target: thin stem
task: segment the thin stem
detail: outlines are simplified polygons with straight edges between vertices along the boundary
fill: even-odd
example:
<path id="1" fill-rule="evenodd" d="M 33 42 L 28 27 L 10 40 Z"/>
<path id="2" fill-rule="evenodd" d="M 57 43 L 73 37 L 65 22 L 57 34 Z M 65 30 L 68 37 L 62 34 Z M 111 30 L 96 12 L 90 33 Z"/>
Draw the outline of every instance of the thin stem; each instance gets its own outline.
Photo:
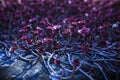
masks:
<path id="1" fill-rule="evenodd" d="M 84 71 L 81 69 L 79 69 L 80 72 L 85 75 L 85 76 L 91 80 L 95 80 L 93 78 Z"/>
<path id="2" fill-rule="evenodd" d="M 94 62 L 95 65 L 99 68 L 103 75 L 105 79 L 105 80 L 109 80 L 108 79 L 105 73 L 100 65 Z"/>

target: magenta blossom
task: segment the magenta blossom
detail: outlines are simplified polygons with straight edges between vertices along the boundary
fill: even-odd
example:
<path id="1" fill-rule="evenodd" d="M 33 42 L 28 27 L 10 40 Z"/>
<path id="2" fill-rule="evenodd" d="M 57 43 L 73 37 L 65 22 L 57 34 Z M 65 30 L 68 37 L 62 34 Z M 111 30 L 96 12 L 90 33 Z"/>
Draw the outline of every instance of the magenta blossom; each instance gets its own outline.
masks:
<path id="1" fill-rule="evenodd" d="M 78 30 L 78 34 L 79 33 L 83 36 L 85 36 L 89 34 L 91 29 L 84 26 L 83 28 L 82 26 L 82 28 Z"/>

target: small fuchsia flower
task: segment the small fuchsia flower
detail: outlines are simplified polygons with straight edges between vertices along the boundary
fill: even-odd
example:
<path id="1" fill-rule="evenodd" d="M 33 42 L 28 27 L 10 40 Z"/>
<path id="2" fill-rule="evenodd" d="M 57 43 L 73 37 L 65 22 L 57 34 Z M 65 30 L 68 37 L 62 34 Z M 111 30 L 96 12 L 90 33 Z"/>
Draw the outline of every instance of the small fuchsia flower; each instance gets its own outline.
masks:
<path id="1" fill-rule="evenodd" d="M 44 42 L 48 44 L 52 43 L 53 41 L 53 39 L 51 38 L 44 38 Z"/>
<path id="2" fill-rule="evenodd" d="M 29 19 L 29 22 L 31 23 L 36 21 L 36 18 L 33 18 Z"/>
<path id="3" fill-rule="evenodd" d="M 73 59 L 72 62 L 73 66 L 76 67 L 80 65 L 80 63 L 79 59 Z"/>
<path id="4" fill-rule="evenodd" d="M 77 21 L 79 22 L 77 23 L 79 28 L 80 28 L 87 22 L 84 20 L 79 20 L 81 21 Z"/>
<path id="5" fill-rule="evenodd" d="M 58 59 L 54 59 L 54 63 L 58 65 L 60 64 L 60 60 Z"/>
<path id="6" fill-rule="evenodd" d="M 39 31 L 35 30 L 36 31 L 32 31 L 32 34 L 37 35 L 39 34 Z"/>
<path id="7" fill-rule="evenodd" d="M 104 27 L 103 26 L 99 26 L 100 31 L 101 30 L 104 30 Z"/>
<path id="8" fill-rule="evenodd" d="M 42 32 L 43 29 L 40 27 L 35 28 L 38 30 L 36 31 Z"/>
<path id="9" fill-rule="evenodd" d="M 2 6 L 6 7 L 6 3 L 5 0 L 1 0 L 2 4 Z"/>
<path id="10" fill-rule="evenodd" d="M 48 26 L 46 29 L 49 31 L 53 31 L 54 30 L 53 26 Z"/>
<path id="11" fill-rule="evenodd" d="M 27 25 L 26 24 L 25 29 L 31 29 L 32 28 L 31 25 Z"/>
<path id="12" fill-rule="evenodd" d="M 105 40 L 101 40 L 99 43 L 99 44 L 101 47 L 105 47 L 109 44 L 111 44 L 109 42 Z"/>
<path id="13" fill-rule="evenodd" d="M 21 33 L 25 33 L 29 30 L 25 29 L 22 29 L 18 31 Z"/>
<path id="14" fill-rule="evenodd" d="M 82 45 L 84 46 L 80 46 L 81 50 L 83 55 L 86 54 L 86 53 L 89 48 L 89 46 L 87 45 Z"/>
<path id="15" fill-rule="evenodd" d="M 17 48 L 18 47 L 14 46 L 10 48 L 10 51 L 14 52 Z"/>
<path id="16" fill-rule="evenodd" d="M 83 24 L 87 22 L 84 20 L 82 20 L 77 22 L 80 24 Z"/>
<path id="17" fill-rule="evenodd" d="M 63 26 L 59 25 L 54 25 L 53 28 L 54 30 L 58 30 Z"/>
<path id="18" fill-rule="evenodd" d="M 22 0 L 18 0 L 18 4 L 22 5 L 20 4 L 22 4 Z"/>
<path id="19" fill-rule="evenodd" d="M 63 33 L 66 35 L 69 35 L 71 33 L 71 29 L 65 29 Z"/>
<path id="20" fill-rule="evenodd" d="M 105 23 L 104 25 L 99 27 L 100 30 L 106 30 L 112 27 L 110 23 Z"/>
<path id="21" fill-rule="evenodd" d="M 21 48 L 25 50 L 28 50 L 28 47 L 26 45 L 22 45 Z"/>
<path id="22" fill-rule="evenodd" d="M 107 38 L 108 38 L 110 34 L 106 31 L 101 31 L 101 33 L 100 33 L 102 37 Z"/>
<path id="23" fill-rule="evenodd" d="M 78 34 L 79 33 L 83 36 L 85 36 L 89 34 L 90 32 L 90 28 L 88 28 L 84 26 L 83 28 L 82 26 L 82 28 L 78 30 Z"/>
<path id="24" fill-rule="evenodd" d="M 67 23 L 67 22 L 71 21 L 71 18 L 65 18 L 63 21 L 63 23 Z"/>
<path id="25" fill-rule="evenodd" d="M 46 33 L 41 32 L 40 35 L 41 37 L 45 37 L 46 35 Z"/>
<path id="26" fill-rule="evenodd" d="M 21 23 L 21 26 L 25 26 L 26 24 L 25 20 L 24 22 L 23 20 Z"/>
<path id="27" fill-rule="evenodd" d="M 44 52 L 45 51 L 45 47 L 41 46 L 43 47 L 40 47 L 39 51 L 42 52 Z"/>
<path id="28" fill-rule="evenodd" d="M 42 43 L 42 41 L 41 40 L 37 40 L 36 43 L 37 45 L 41 45 Z"/>
<path id="29" fill-rule="evenodd" d="M 72 22 L 72 25 L 78 25 L 78 22 Z"/>
<path id="30" fill-rule="evenodd" d="M 29 38 L 27 36 L 23 36 L 22 35 L 21 40 L 27 40 Z"/>
<path id="31" fill-rule="evenodd" d="M 33 42 L 33 40 L 31 39 L 27 39 L 28 44 L 32 44 Z"/>
<path id="32" fill-rule="evenodd" d="M 55 47 L 58 49 L 62 47 L 62 45 L 61 44 L 57 44 Z"/>
<path id="33" fill-rule="evenodd" d="M 16 45 L 17 45 L 17 44 L 16 40 L 15 42 L 11 42 L 11 44 Z"/>

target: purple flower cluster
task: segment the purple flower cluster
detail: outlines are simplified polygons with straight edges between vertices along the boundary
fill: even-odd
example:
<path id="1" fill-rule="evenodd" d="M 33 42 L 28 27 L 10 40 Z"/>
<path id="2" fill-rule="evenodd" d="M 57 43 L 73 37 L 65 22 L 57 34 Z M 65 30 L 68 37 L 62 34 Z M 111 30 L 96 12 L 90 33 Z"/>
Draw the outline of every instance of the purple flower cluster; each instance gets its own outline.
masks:
<path id="1" fill-rule="evenodd" d="M 81 78 L 93 80 L 96 79 L 98 80 L 100 74 L 102 73 L 100 80 L 109 80 L 109 73 L 111 72 L 116 73 L 120 72 L 120 35 L 120 1 L 118 0 L 62 0 L 15 0 L 17 1 L 11 0 L 2 0 L 0 3 L 0 40 L 0 49 L 5 51 L 9 58 L 13 58 L 13 54 L 15 54 L 19 57 L 14 57 L 17 59 L 21 59 L 25 61 L 32 61 L 37 60 L 43 62 L 45 66 L 48 70 L 51 75 L 58 78 L 63 79 L 71 79 L 71 78 L 75 79 L 77 75 L 83 74 L 82 76 L 77 78 L 77 80 Z M 29 55 L 33 55 L 33 58 L 25 58 Z"/>

